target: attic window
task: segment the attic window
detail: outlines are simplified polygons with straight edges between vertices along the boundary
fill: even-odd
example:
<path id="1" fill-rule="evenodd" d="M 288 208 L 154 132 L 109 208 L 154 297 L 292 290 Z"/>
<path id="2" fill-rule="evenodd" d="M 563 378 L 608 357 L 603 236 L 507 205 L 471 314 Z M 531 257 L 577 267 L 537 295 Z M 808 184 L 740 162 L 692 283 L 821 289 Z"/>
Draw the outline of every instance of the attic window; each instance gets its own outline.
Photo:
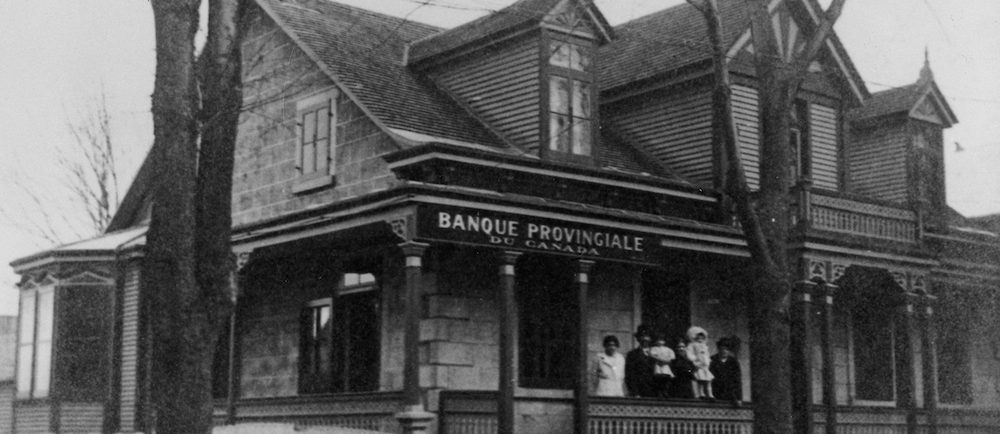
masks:
<path id="1" fill-rule="evenodd" d="M 296 146 L 296 168 L 299 176 L 293 188 L 293 193 L 302 193 L 332 185 L 335 172 L 336 138 L 335 134 L 337 90 L 327 90 L 305 98 L 296 103 L 297 113 L 296 123 L 298 136 Z"/>
<path id="2" fill-rule="evenodd" d="M 594 103 L 593 92 L 593 77 L 591 48 L 583 45 L 560 40 L 552 40 L 549 45 L 550 50 L 549 63 L 549 137 L 548 148 L 550 154 L 589 157 L 593 154 L 594 136 L 593 107 Z"/>

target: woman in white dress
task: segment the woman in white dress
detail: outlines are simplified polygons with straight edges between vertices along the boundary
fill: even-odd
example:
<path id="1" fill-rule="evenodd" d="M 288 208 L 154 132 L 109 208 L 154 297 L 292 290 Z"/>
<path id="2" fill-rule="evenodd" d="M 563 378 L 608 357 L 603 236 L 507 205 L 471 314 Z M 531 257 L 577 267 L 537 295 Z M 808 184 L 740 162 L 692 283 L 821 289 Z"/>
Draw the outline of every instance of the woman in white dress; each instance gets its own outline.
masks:
<path id="1" fill-rule="evenodd" d="M 599 396 L 624 397 L 624 389 L 625 357 L 617 351 L 620 345 L 618 338 L 612 335 L 607 335 L 603 340 L 604 352 L 598 354 L 595 358 L 593 372 L 595 372 L 597 379 L 597 383 L 594 395 Z"/>

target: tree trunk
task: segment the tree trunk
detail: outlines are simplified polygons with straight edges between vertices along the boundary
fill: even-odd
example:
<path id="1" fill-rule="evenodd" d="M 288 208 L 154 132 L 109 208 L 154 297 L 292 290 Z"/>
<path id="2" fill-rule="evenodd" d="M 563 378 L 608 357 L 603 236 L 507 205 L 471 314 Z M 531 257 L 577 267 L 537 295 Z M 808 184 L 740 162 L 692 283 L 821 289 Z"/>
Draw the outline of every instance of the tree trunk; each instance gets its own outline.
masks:
<path id="1" fill-rule="evenodd" d="M 727 168 L 724 187 L 728 196 L 733 199 L 754 265 L 754 274 L 748 294 L 752 395 L 755 413 L 754 433 L 793 433 L 790 355 L 791 345 L 789 307 L 791 291 L 788 244 L 790 224 L 790 111 L 807 72 L 807 65 L 817 56 L 841 11 L 845 0 L 835 0 L 814 31 L 803 52 L 798 54 L 790 64 L 783 63 L 776 42 L 767 0 L 746 0 L 750 11 L 759 99 L 761 138 L 760 189 L 755 203 L 750 193 L 742 166 L 739 141 L 732 112 L 731 90 L 726 46 L 716 0 L 687 0 L 704 15 L 715 62 L 715 87 L 713 100 L 716 136 L 721 142 Z"/>
<path id="2" fill-rule="evenodd" d="M 199 20 L 199 0 L 152 0 L 156 33 L 157 66 L 153 97 L 154 141 L 152 156 L 156 169 L 152 189 L 153 214 L 148 233 L 142 285 L 151 302 L 152 343 L 151 372 L 152 427 L 160 433 L 210 433 L 212 428 L 212 360 L 221 325 L 231 308 L 228 291 L 231 266 L 229 242 L 233 153 L 241 95 L 237 22 L 240 8 L 235 0 L 210 2 L 209 44 L 203 52 L 206 60 L 196 63 L 194 39 Z"/>

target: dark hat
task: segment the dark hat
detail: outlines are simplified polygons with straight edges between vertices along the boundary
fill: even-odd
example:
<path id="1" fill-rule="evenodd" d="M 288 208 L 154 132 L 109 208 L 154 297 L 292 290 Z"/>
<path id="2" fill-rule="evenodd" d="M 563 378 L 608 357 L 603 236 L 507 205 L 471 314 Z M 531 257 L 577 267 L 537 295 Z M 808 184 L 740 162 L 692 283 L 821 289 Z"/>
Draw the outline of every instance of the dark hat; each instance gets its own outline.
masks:
<path id="1" fill-rule="evenodd" d="M 637 328 L 634 336 L 637 340 L 644 336 L 648 337 L 652 340 L 652 332 L 650 328 L 644 324 L 640 324 Z"/>
<path id="2" fill-rule="evenodd" d="M 717 342 L 717 347 L 723 347 L 731 350 L 735 352 L 739 350 L 741 344 L 741 340 L 735 336 L 729 336 L 721 338 Z"/>

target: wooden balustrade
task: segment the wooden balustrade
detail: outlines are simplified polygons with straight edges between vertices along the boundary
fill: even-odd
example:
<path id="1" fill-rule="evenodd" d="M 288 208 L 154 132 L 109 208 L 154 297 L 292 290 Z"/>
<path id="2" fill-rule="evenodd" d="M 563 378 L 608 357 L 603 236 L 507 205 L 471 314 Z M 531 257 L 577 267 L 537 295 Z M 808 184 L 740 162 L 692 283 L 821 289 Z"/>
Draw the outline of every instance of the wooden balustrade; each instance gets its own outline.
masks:
<path id="1" fill-rule="evenodd" d="M 394 416 L 401 408 L 401 394 L 397 392 L 344 394 L 323 396 L 307 396 L 279 398 L 245 399 L 236 402 L 236 423 L 291 423 L 297 426 L 329 426 L 376 431 L 386 433 L 400 433 L 400 427 Z M 217 413 L 216 424 L 219 419 Z"/>
<path id="2" fill-rule="evenodd" d="M 918 234 L 918 221 L 915 213 L 908 209 L 877 203 L 873 201 L 850 198 L 830 192 L 812 191 L 808 217 L 811 228 L 821 230 L 893 241 L 916 242 Z"/>

